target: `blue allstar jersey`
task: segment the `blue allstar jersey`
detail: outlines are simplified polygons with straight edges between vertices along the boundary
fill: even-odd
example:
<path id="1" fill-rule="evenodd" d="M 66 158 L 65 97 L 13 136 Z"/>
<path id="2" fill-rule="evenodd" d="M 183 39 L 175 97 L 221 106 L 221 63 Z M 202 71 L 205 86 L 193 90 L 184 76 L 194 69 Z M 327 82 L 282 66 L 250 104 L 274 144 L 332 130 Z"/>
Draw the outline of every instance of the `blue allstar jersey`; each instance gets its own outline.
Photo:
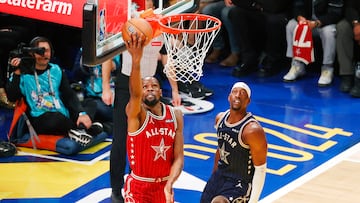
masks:
<path id="1" fill-rule="evenodd" d="M 128 133 L 127 142 L 127 151 L 129 163 L 133 173 L 142 177 L 154 178 L 165 177 L 169 175 L 171 166 L 174 159 L 173 151 L 174 153 L 174 144 L 177 125 L 176 118 L 172 107 L 163 104 L 163 115 L 159 116 L 152 114 L 149 110 L 147 113 L 146 118 L 142 126 L 136 132 Z"/>
<path id="2" fill-rule="evenodd" d="M 36 117 L 41 115 L 46 112 L 59 112 L 69 118 L 69 113 L 65 106 L 60 98 L 60 94 L 59 90 L 63 73 L 60 67 L 56 64 L 49 63 L 50 68 L 43 73 L 38 75 L 37 82 L 35 75 L 31 74 L 20 74 L 20 85 L 21 93 L 25 96 L 27 104 L 30 108 L 30 112 L 31 116 Z"/>
<path id="3" fill-rule="evenodd" d="M 218 162 L 218 169 L 221 174 L 225 176 L 243 180 L 247 182 L 251 182 L 254 172 L 254 166 L 253 164 L 249 146 L 243 143 L 241 139 L 241 135 L 244 128 L 248 123 L 253 121 L 257 122 L 251 113 L 247 113 L 247 115 L 241 120 L 230 125 L 227 121 L 229 115 L 229 111 L 227 111 L 222 118 L 220 118 L 217 126 L 218 147 L 220 155 L 220 158 Z"/>

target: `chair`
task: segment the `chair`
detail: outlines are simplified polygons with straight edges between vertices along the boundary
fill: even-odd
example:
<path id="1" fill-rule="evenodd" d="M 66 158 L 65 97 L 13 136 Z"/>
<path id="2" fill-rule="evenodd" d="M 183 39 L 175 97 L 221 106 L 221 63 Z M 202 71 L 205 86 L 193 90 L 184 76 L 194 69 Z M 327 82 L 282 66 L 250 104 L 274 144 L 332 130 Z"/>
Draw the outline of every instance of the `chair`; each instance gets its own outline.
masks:
<path id="1" fill-rule="evenodd" d="M 93 137 L 92 141 L 87 145 L 83 146 L 71 139 L 65 135 L 59 135 L 41 134 L 37 135 L 30 123 L 26 115 L 27 105 L 23 98 L 17 102 L 14 111 L 14 115 L 10 126 L 10 130 L 8 135 L 8 139 L 17 146 L 22 147 L 27 147 L 37 149 L 41 149 L 53 151 L 66 155 L 74 155 L 84 150 L 100 143 L 104 141 L 108 136 L 106 132 L 103 132 Z"/>

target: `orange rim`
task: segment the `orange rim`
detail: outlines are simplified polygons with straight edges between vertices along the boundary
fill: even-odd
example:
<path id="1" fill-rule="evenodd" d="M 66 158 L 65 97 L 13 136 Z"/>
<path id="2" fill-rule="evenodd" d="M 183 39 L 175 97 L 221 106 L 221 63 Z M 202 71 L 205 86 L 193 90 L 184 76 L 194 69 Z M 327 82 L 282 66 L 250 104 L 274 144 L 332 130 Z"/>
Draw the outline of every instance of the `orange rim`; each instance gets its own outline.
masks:
<path id="1" fill-rule="evenodd" d="M 177 14 L 173 15 L 165 16 L 159 19 L 159 21 L 160 29 L 164 32 L 172 34 L 178 34 L 182 32 L 192 33 L 205 32 L 211 32 L 220 28 L 221 24 L 220 20 L 212 16 L 201 14 L 188 13 L 185 13 L 181 14 Z M 168 23 L 173 23 L 183 21 L 191 20 L 195 20 L 196 19 L 199 21 L 207 21 L 209 20 L 214 22 L 214 26 L 209 28 L 193 29 L 184 29 L 174 28 L 169 26 Z"/>

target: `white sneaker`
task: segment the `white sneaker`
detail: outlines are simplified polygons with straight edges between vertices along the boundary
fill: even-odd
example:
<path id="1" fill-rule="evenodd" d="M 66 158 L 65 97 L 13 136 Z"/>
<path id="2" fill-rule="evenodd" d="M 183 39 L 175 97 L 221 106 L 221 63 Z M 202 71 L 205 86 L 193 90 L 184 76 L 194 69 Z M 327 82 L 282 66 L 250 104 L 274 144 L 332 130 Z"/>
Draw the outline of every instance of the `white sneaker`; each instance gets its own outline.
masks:
<path id="1" fill-rule="evenodd" d="M 288 73 L 283 77 L 283 80 L 287 82 L 295 81 L 298 78 L 305 75 L 306 73 L 304 65 L 300 64 L 293 64 L 290 69 Z"/>
<path id="2" fill-rule="evenodd" d="M 321 86 L 327 86 L 331 84 L 332 82 L 334 69 L 335 68 L 331 67 L 322 66 L 321 75 L 318 81 L 318 85 Z"/>
<path id="3" fill-rule="evenodd" d="M 85 146 L 91 142 L 93 137 L 87 133 L 86 132 L 85 130 L 79 129 L 71 129 L 70 131 L 69 129 L 68 135 L 70 138 L 71 139 L 83 146 Z"/>

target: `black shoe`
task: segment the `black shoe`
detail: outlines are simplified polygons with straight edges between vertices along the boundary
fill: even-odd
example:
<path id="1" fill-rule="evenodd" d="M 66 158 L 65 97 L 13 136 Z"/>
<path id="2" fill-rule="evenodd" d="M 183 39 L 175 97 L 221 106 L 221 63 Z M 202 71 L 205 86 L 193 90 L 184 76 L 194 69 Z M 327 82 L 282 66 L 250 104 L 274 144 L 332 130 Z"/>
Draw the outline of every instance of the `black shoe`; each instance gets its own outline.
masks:
<path id="1" fill-rule="evenodd" d="M 95 136 L 96 136 L 104 131 L 103 126 L 100 122 L 94 122 L 89 129 L 86 130 L 87 133 L 94 137 Z"/>
<path id="2" fill-rule="evenodd" d="M 259 69 L 257 73 L 258 77 L 269 77 L 278 74 L 280 71 L 279 64 L 268 62 L 270 61 L 266 61 L 262 64 L 261 64 Z"/>
<path id="3" fill-rule="evenodd" d="M 277 68 L 271 67 L 264 67 L 260 68 L 257 75 L 259 76 L 257 77 L 269 77 L 277 74 L 281 71 Z"/>
<path id="4" fill-rule="evenodd" d="M 114 203 L 124 203 L 124 200 L 121 194 L 121 192 L 115 192 L 113 191 L 111 195 L 111 202 Z"/>
<path id="5" fill-rule="evenodd" d="M 343 75 L 345 76 L 341 76 L 340 90 L 340 91 L 345 92 L 349 92 L 353 86 L 354 84 L 354 76 L 352 75 Z"/>
<path id="6" fill-rule="evenodd" d="M 239 77 L 249 75 L 251 73 L 256 71 L 257 67 L 257 65 L 253 64 L 248 64 L 244 63 L 240 65 L 235 67 L 233 70 L 232 75 L 236 77 Z"/>
<path id="7" fill-rule="evenodd" d="M 201 83 L 199 81 L 195 81 L 190 85 L 193 85 L 195 90 L 197 87 L 202 92 L 208 97 L 213 95 L 213 90 L 210 89 L 206 87 Z"/>
<path id="8" fill-rule="evenodd" d="M 190 97 L 200 99 L 204 99 L 205 97 L 205 93 L 199 88 L 194 86 L 189 83 L 178 82 L 178 88 L 179 92 L 183 93 L 189 96 Z"/>
<path id="9" fill-rule="evenodd" d="M 4 157 L 8 157 L 13 156 L 17 153 L 17 150 L 15 145 L 9 142 L 3 141 L 1 141 L 0 144 L 0 158 Z"/>
<path id="10" fill-rule="evenodd" d="M 108 122 L 104 122 L 103 125 L 103 131 L 107 133 L 108 135 L 112 135 L 113 133 L 113 122 L 111 121 L 106 121 Z"/>
<path id="11" fill-rule="evenodd" d="M 350 95 L 353 97 L 360 98 L 360 79 L 355 77 L 354 84 L 355 85 L 351 88 L 350 92 Z"/>
<path id="12" fill-rule="evenodd" d="M 275 59 L 272 57 L 266 56 L 262 61 L 260 65 L 260 68 L 258 72 L 258 76 L 261 77 L 269 77 L 277 74 L 280 72 L 282 68 L 280 67 L 288 66 L 286 60 L 276 59 Z"/>

